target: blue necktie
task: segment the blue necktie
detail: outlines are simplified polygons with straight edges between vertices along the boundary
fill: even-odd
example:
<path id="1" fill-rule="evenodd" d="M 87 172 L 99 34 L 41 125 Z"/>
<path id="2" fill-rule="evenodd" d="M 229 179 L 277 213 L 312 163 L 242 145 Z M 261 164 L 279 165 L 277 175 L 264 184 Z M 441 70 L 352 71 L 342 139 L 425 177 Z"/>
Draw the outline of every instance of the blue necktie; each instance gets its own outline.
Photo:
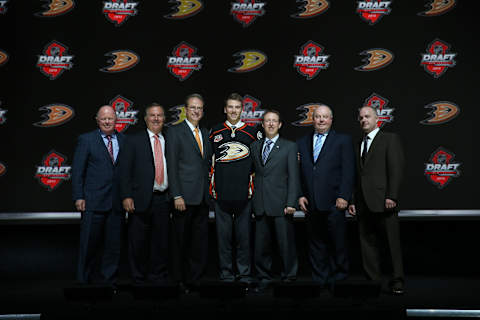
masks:
<path id="1" fill-rule="evenodd" d="M 262 158 L 263 164 L 265 165 L 267 159 L 271 149 L 271 144 L 272 146 L 273 142 L 272 140 L 266 140 L 265 145 L 265 147 L 263 151 Z"/>
<path id="2" fill-rule="evenodd" d="M 314 147 L 314 162 L 316 162 L 320 153 L 321 149 L 323 145 L 323 139 L 324 135 L 323 134 L 317 133 L 316 136 L 317 138 Z"/>

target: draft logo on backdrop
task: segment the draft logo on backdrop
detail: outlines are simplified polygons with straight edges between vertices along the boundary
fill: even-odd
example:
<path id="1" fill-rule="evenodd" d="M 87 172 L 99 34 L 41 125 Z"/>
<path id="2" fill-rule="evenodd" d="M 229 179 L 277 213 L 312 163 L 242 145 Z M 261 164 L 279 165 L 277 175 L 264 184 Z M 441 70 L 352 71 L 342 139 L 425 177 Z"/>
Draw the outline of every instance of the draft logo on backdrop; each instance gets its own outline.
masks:
<path id="1" fill-rule="evenodd" d="M 425 164 L 425 168 L 424 173 L 428 180 L 429 181 L 440 189 L 443 189 L 454 178 L 460 176 L 460 170 L 458 169 L 461 163 L 454 161 L 455 154 L 440 146 L 437 150 L 432 153 L 429 162 Z"/>
<path id="2" fill-rule="evenodd" d="M 172 9 L 174 12 L 164 16 L 165 18 L 172 19 L 183 19 L 191 17 L 199 13 L 203 9 L 203 5 L 202 1 L 198 0 L 170 0 L 169 3 L 173 3 L 175 4 Z"/>
<path id="3" fill-rule="evenodd" d="M 451 102 L 445 101 L 437 101 L 429 104 L 424 107 L 426 108 L 433 109 L 428 112 L 429 118 L 428 118 L 419 122 L 422 124 L 429 125 L 436 125 L 443 124 L 452 120 L 458 116 L 460 112 L 460 108 L 455 104 Z"/>
<path id="4" fill-rule="evenodd" d="M 381 128 L 387 123 L 393 122 L 394 118 L 393 114 L 394 108 L 387 108 L 389 101 L 385 98 L 373 92 L 364 102 L 363 106 L 369 106 L 375 108 L 378 116 L 377 127 Z"/>
<path id="5" fill-rule="evenodd" d="M 7 52 L 4 51 L 0 49 L 0 66 L 2 66 L 6 64 L 8 60 L 9 56 L 8 56 Z"/>
<path id="6" fill-rule="evenodd" d="M 42 120 L 33 124 L 34 126 L 41 127 L 54 127 L 62 125 L 69 121 L 74 117 L 75 113 L 73 108 L 64 104 L 56 104 L 52 104 L 40 107 L 38 110 L 46 112 L 42 116 Z"/>
<path id="7" fill-rule="evenodd" d="M 243 98 L 243 108 L 241 116 L 241 121 L 245 123 L 250 126 L 255 126 L 261 124 L 265 110 L 260 108 L 261 105 L 261 101 L 249 95 L 245 95 Z M 259 139 L 261 138 L 256 137 Z"/>
<path id="8" fill-rule="evenodd" d="M 324 54 L 324 48 L 320 45 L 310 40 L 301 47 L 300 51 L 300 55 L 294 55 L 294 66 L 299 74 L 303 75 L 309 80 L 310 80 L 317 76 L 321 70 L 324 70 L 328 68 L 329 64 L 328 60 L 330 56 Z"/>
<path id="9" fill-rule="evenodd" d="M 296 0 L 297 3 L 301 3 L 301 4 L 298 8 L 298 9 L 302 10 L 298 13 L 291 15 L 291 17 L 304 19 L 311 18 L 315 17 L 327 11 L 330 5 L 329 1 L 325 0 Z"/>
<path id="10" fill-rule="evenodd" d="M 4 175 L 5 175 L 6 171 L 7 173 L 7 168 L 5 164 L 1 162 L 0 163 L 0 177 Z"/>
<path id="11" fill-rule="evenodd" d="M 172 56 L 168 56 L 167 67 L 171 74 L 181 81 L 183 81 L 189 78 L 195 70 L 200 70 L 202 67 L 201 61 L 203 57 L 197 55 L 197 49 L 186 42 L 182 42 L 172 50 Z"/>
<path id="12" fill-rule="evenodd" d="M 72 59 L 73 61 L 74 56 L 68 54 L 68 47 L 56 41 L 51 41 L 44 49 L 43 54 L 38 56 L 37 66 L 43 74 L 47 76 L 50 80 L 54 80 L 58 78 L 64 71 L 72 68 L 73 64 Z"/>
<path id="13" fill-rule="evenodd" d="M 104 55 L 111 58 L 106 62 L 111 64 L 110 65 L 99 70 L 107 73 L 115 73 L 129 70 L 130 69 L 137 65 L 140 60 L 139 56 L 135 52 L 128 50 L 119 50 L 113 51 Z"/>
<path id="14" fill-rule="evenodd" d="M 438 78 L 446 72 L 448 68 L 456 66 L 456 61 L 454 60 L 457 54 L 450 52 L 450 45 L 447 43 L 439 39 L 435 39 L 434 41 L 427 46 L 427 53 L 422 53 L 422 59 L 420 65 L 422 65 L 427 73 L 431 74 L 434 78 Z"/>
<path id="15" fill-rule="evenodd" d="M 418 13 L 419 16 L 425 16 L 429 17 L 442 15 L 448 12 L 454 8 L 456 4 L 456 0 L 429 0 L 429 2 L 424 6 L 428 8 L 428 10 Z"/>
<path id="16" fill-rule="evenodd" d="M 236 21 L 242 24 L 243 27 L 247 27 L 253 23 L 257 18 L 265 14 L 265 9 L 266 2 L 260 2 L 253 0 L 238 0 L 231 3 L 231 8 L 230 12 Z"/>
<path id="17" fill-rule="evenodd" d="M 363 20 L 369 23 L 369 25 L 373 25 L 377 23 L 383 16 L 390 14 L 391 10 L 391 5 L 393 1 L 368 0 L 364 1 L 357 1 L 357 7 L 356 11 Z"/>
<path id="18" fill-rule="evenodd" d="M 0 108 L 0 125 L 6 123 L 7 117 L 6 119 L 6 114 L 8 111 L 8 110 Z M 0 107 L 2 103 L 1 102 L 0 100 Z"/>
<path id="19" fill-rule="evenodd" d="M 173 119 L 173 120 L 167 123 L 166 126 L 169 126 L 176 125 L 182 122 L 186 119 L 186 114 L 185 105 L 181 104 L 183 105 L 179 105 L 169 108 L 169 110 L 167 111 L 174 112 Z"/>
<path id="20" fill-rule="evenodd" d="M 58 187 L 62 183 L 70 179 L 71 177 L 71 166 L 66 165 L 67 158 L 63 155 L 53 150 L 45 155 L 40 166 L 37 166 L 35 177 L 38 179 L 39 183 L 49 191 L 52 191 Z"/>
<path id="21" fill-rule="evenodd" d="M 8 8 L 7 5 L 7 3 L 10 1 L 6 0 L 2 0 L 1 2 L 0 0 L 0 14 L 6 14 Z"/>
<path id="22" fill-rule="evenodd" d="M 72 0 L 43 0 L 44 2 L 43 7 L 44 11 L 36 13 L 35 15 L 39 17 L 56 17 L 67 13 L 74 9 L 76 3 Z"/>
<path id="23" fill-rule="evenodd" d="M 369 49 L 361 52 L 360 55 L 364 55 L 368 56 L 361 61 L 365 63 L 361 66 L 355 68 L 355 70 L 360 71 L 373 71 L 381 69 L 387 66 L 393 62 L 394 57 L 393 53 L 385 49 L 377 48 Z"/>
<path id="24" fill-rule="evenodd" d="M 267 56 L 263 52 L 256 50 L 244 50 L 234 54 L 233 57 L 238 59 L 234 62 L 238 65 L 234 67 L 227 70 L 230 72 L 239 73 L 250 72 L 258 69 L 264 65 L 267 61 Z"/>
<path id="25" fill-rule="evenodd" d="M 115 110 L 117 117 L 115 128 L 117 132 L 122 132 L 126 130 L 130 126 L 136 124 L 138 120 L 137 118 L 138 110 L 133 109 L 133 102 L 125 98 L 118 94 L 115 98 L 110 101 L 109 105 Z"/>
<path id="26" fill-rule="evenodd" d="M 103 2 L 103 7 L 102 11 L 108 21 L 112 22 L 116 26 L 120 26 L 124 24 L 131 16 L 135 16 L 138 12 L 137 5 L 138 7 L 139 2 L 135 2 L 130 0 L 112 0 Z"/>
<path id="27" fill-rule="evenodd" d="M 299 115 L 300 119 L 292 123 L 292 125 L 302 127 L 309 126 L 313 125 L 313 116 L 314 110 L 320 106 L 324 105 L 326 104 L 320 103 L 308 103 L 310 104 L 305 104 L 298 107 L 295 109 L 300 111 Z"/>

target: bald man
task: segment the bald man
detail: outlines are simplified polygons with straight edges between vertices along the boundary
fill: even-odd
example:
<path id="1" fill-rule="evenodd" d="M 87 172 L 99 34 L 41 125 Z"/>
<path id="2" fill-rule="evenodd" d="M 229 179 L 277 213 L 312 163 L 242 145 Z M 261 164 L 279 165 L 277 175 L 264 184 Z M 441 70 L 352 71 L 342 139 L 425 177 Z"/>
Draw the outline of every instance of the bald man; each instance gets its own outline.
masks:
<path id="1" fill-rule="evenodd" d="M 123 134 L 115 132 L 116 114 L 111 106 L 106 105 L 99 108 L 96 117 L 97 129 L 79 136 L 73 160 L 72 179 L 72 194 L 76 209 L 81 213 L 79 253 L 77 272 L 77 281 L 84 284 L 95 283 L 115 284 L 120 255 L 121 239 L 121 232 L 124 215 L 118 194 L 115 179 L 118 163 L 117 158 L 123 144 Z"/>

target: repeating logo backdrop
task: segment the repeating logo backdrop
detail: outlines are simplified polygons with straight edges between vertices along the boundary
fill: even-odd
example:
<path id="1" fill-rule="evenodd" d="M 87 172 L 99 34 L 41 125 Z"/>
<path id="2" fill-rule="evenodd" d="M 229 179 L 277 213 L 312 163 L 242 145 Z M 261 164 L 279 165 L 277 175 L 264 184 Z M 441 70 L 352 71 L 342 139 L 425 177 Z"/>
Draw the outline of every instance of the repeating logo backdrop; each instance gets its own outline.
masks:
<path id="1" fill-rule="evenodd" d="M 95 113 L 99 105 L 110 104 L 115 108 L 119 120 L 116 129 L 127 134 L 143 128 L 143 107 L 154 100 L 165 106 L 168 126 L 180 122 L 185 118 L 184 97 L 197 91 L 206 98 L 204 124 L 207 128 L 224 119 L 223 108 L 225 97 L 232 92 L 239 92 L 245 99 L 242 117 L 249 125 L 258 125 L 265 110 L 271 107 L 280 110 L 284 123 L 280 134 L 293 140 L 312 131 L 312 110 L 323 103 L 334 109 L 334 128 L 358 139 L 362 136 L 356 118 L 357 109 L 363 105 L 375 106 L 380 117 L 378 127 L 401 134 L 407 157 L 407 165 L 401 205 L 403 209 L 479 209 L 474 201 L 480 176 L 476 169 L 478 141 L 475 125 L 478 118 L 476 61 L 477 55 L 475 31 L 477 18 L 470 1 L 428 0 L 409 3 L 398 1 L 332 1 L 321 0 L 255 1 L 245 0 L 220 2 L 202 0 L 140 1 L 120 0 L 85 2 L 70 0 L 44 0 L 36 2 L 0 1 L 0 27 L 15 36 L 0 40 L 0 75 L 4 84 L 0 93 L 0 132 L 2 144 L 0 155 L 0 212 L 30 212 L 73 211 L 70 175 L 77 135 L 96 128 Z"/>

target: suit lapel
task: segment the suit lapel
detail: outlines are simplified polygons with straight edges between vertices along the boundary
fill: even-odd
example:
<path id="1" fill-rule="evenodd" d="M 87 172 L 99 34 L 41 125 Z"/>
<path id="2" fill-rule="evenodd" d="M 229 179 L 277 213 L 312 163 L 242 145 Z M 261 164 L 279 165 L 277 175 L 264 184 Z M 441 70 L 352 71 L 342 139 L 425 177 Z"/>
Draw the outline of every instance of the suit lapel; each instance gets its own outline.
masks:
<path id="1" fill-rule="evenodd" d="M 99 130 L 98 130 L 96 135 L 96 143 L 99 149 L 102 150 L 101 152 L 108 162 L 112 163 L 113 164 L 111 157 L 108 151 L 107 147 L 104 142 L 101 131 Z"/>
<path id="2" fill-rule="evenodd" d="M 313 131 L 310 135 L 308 140 L 307 138 L 307 150 L 309 155 L 311 156 L 309 158 L 313 164 L 314 162 L 313 147 L 313 143 L 315 131 Z"/>
<path id="3" fill-rule="evenodd" d="M 190 141 L 191 144 L 193 144 L 194 148 L 199 155 L 202 156 L 198 145 L 193 133 L 188 124 L 187 124 L 185 120 L 183 123 L 184 127 L 184 134 L 186 137 L 186 141 Z M 204 134 L 202 133 L 201 133 L 202 135 Z"/>
<path id="4" fill-rule="evenodd" d="M 268 156 L 266 161 L 265 166 L 267 166 L 267 165 L 271 159 L 275 157 L 275 156 L 280 150 L 283 143 L 282 142 L 280 136 L 275 143 L 274 143 Z"/>
<path id="5" fill-rule="evenodd" d="M 376 149 L 382 142 L 383 133 L 380 131 L 378 131 L 373 140 L 367 153 L 365 160 L 365 164 L 366 164 L 371 156 L 375 151 Z"/>
<path id="6" fill-rule="evenodd" d="M 146 128 L 145 130 L 142 139 L 144 140 L 142 144 L 143 145 L 145 146 L 145 155 L 147 156 L 148 162 L 149 160 L 154 168 L 155 166 L 155 165 L 152 147 L 151 146 L 151 142 L 149 134 Z"/>

